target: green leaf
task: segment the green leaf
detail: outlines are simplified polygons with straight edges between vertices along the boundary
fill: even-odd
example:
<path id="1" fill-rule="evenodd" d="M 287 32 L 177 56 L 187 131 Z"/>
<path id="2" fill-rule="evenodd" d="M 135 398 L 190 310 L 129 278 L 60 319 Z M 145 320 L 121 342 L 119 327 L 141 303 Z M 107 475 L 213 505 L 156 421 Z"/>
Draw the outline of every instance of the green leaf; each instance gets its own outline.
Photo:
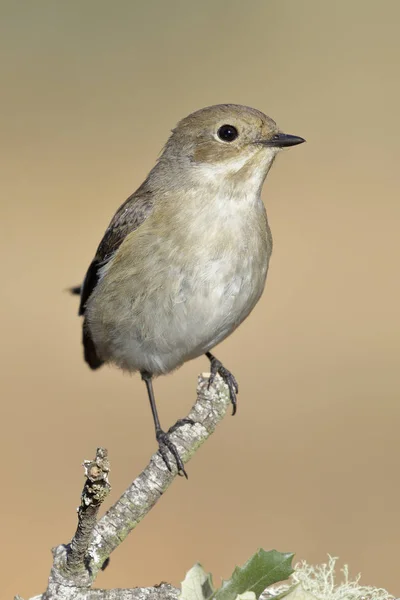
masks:
<path id="1" fill-rule="evenodd" d="M 182 600 L 210 600 L 214 593 L 211 575 L 205 572 L 200 564 L 197 563 L 188 571 L 181 585 L 181 592 L 179 598 Z"/>
<path id="2" fill-rule="evenodd" d="M 264 590 L 269 586 L 280 581 L 286 580 L 294 571 L 291 565 L 294 553 L 281 553 L 274 550 L 267 552 L 261 549 L 256 553 L 241 567 L 236 567 L 231 577 L 228 581 L 224 581 L 221 588 L 215 593 L 215 600 L 236 600 L 237 596 L 247 591 L 253 591 L 257 599 Z"/>

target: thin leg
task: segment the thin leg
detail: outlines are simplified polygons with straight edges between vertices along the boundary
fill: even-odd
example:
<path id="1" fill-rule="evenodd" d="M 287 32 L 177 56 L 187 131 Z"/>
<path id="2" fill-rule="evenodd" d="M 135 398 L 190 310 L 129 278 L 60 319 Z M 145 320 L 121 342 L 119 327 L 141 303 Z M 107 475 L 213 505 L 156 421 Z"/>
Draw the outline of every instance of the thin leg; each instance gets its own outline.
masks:
<path id="1" fill-rule="evenodd" d="M 232 415 L 235 415 L 237 408 L 237 395 L 239 391 L 238 384 L 235 378 L 231 372 L 223 366 L 221 362 L 210 352 L 207 352 L 206 355 L 210 361 L 211 373 L 209 380 L 208 388 L 210 387 L 215 379 L 217 372 L 222 378 L 228 387 L 229 389 L 230 398 L 232 405 Z"/>
<path id="2" fill-rule="evenodd" d="M 158 442 L 160 454 L 169 471 L 171 471 L 167 450 L 169 450 L 175 459 L 179 475 L 183 475 L 188 478 L 182 461 L 176 447 L 171 441 L 169 437 L 178 427 L 188 423 L 193 424 L 194 422 L 190 419 L 180 419 L 168 432 L 164 432 L 161 427 L 158 415 L 154 394 L 152 382 L 152 375 L 146 372 L 142 372 L 141 375 L 146 385 L 153 417 L 157 442 Z"/>
<path id="3" fill-rule="evenodd" d="M 152 375 L 146 372 L 140 373 L 146 385 L 147 390 L 151 408 L 153 417 L 154 424 L 156 432 L 161 429 L 161 427 L 158 415 L 154 394 L 152 382 Z"/>

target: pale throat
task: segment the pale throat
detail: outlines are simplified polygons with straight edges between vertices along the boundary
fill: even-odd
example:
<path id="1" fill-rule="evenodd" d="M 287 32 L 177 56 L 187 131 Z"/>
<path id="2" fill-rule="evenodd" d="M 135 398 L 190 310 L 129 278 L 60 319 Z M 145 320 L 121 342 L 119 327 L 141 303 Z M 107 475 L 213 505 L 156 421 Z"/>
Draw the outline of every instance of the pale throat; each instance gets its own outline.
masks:
<path id="1" fill-rule="evenodd" d="M 212 187 L 221 190 L 224 196 L 230 195 L 233 196 L 246 194 L 244 195 L 255 198 L 260 196 L 262 186 L 278 152 L 278 148 L 263 148 L 262 150 L 251 154 L 245 153 L 227 161 L 201 163 L 197 165 L 194 173 L 196 181 L 209 189 Z"/>

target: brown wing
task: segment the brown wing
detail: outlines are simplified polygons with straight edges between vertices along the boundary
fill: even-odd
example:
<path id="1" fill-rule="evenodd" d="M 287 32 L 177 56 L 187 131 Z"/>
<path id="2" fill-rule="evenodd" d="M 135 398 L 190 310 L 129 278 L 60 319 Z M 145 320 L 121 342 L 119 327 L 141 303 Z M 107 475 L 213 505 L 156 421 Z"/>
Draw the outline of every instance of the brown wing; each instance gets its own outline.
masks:
<path id="1" fill-rule="evenodd" d="M 152 192 L 146 188 L 144 184 L 121 205 L 111 221 L 98 247 L 95 257 L 89 267 L 84 280 L 81 291 L 81 297 L 79 311 L 79 315 L 84 315 L 85 311 L 85 306 L 89 298 L 97 284 L 99 276 L 99 269 L 107 263 L 118 248 L 127 235 L 138 228 L 145 220 L 153 209 L 153 199 Z"/>
<path id="2" fill-rule="evenodd" d="M 89 267 L 80 291 L 81 297 L 79 311 L 79 315 L 84 315 L 87 301 L 98 283 L 99 275 L 99 269 L 107 263 L 128 234 L 137 229 L 145 220 L 153 209 L 153 197 L 145 182 L 136 192 L 125 201 L 115 214 L 102 239 L 97 250 L 95 257 Z M 83 335 L 84 357 L 90 368 L 95 369 L 99 368 L 104 362 L 99 358 L 93 339 L 92 340 L 85 318 L 83 324 Z"/>

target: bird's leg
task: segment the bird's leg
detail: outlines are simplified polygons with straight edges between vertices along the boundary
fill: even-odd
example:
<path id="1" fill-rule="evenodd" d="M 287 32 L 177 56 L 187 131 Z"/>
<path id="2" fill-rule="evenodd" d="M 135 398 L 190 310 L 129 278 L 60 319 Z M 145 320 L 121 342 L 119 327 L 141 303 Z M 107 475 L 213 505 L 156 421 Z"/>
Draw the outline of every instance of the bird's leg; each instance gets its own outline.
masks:
<path id="1" fill-rule="evenodd" d="M 214 380 L 217 373 L 220 375 L 228 387 L 229 388 L 230 398 L 233 407 L 232 410 L 232 415 L 235 415 L 237 408 L 237 395 L 239 391 L 238 384 L 235 378 L 231 372 L 225 368 L 219 360 L 210 352 L 206 352 L 206 357 L 210 360 L 211 374 L 209 380 L 208 387 L 210 387 Z"/>
<path id="2" fill-rule="evenodd" d="M 159 419 L 154 395 L 152 381 L 152 375 L 147 372 L 141 372 L 141 376 L 145 383 L 147 388 L 151 408 L 154 422 L 156 437 L 159 447 L 160 454 L 169 471 L 171 471 L 171 467 L 169 462 L 167 450 L 169 450 L 175 459 L 179 475 L 183 475 L 188 478 L 182 461 L 176 447 L 172 442 L 169 437 L 177 428 L 186 424 L 194 424 L 194 421 L 190 419 L 181 419 L 166 432 L 162 430 Z"/>

